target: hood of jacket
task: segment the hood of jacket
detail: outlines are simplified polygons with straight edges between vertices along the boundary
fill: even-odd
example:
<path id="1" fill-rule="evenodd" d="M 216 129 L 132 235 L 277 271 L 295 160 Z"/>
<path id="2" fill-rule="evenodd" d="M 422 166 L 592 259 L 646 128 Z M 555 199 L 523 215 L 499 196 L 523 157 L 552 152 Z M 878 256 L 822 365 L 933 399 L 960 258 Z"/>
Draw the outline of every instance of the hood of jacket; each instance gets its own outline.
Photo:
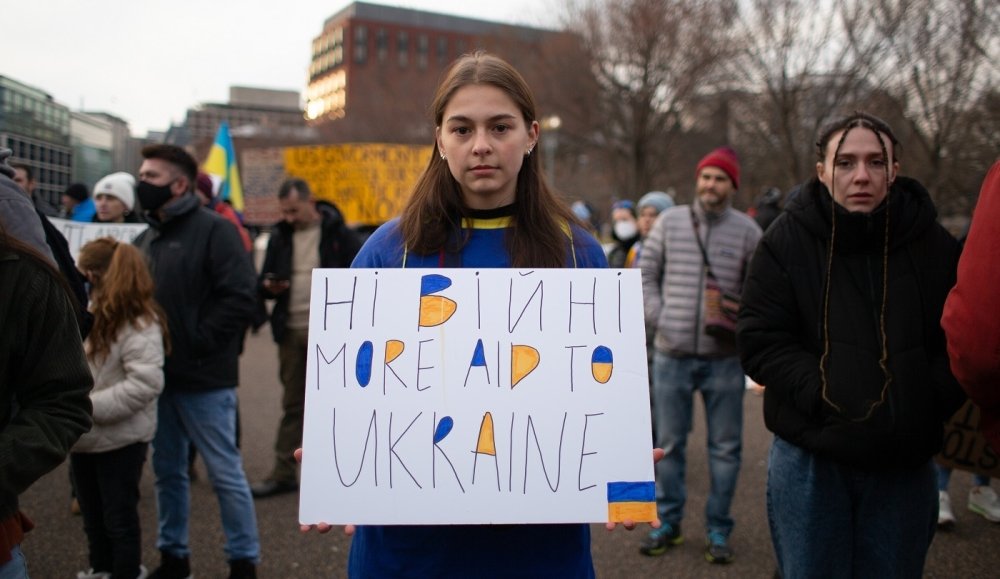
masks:
<path id="1" fill-rule="evenodd" d="M 885 201 L 870 213 L 851 212 L 834 202 L 827 187 L 817 178 L 813 178 L 802 186 L 801 194 L 794 197 L 785 208 L 789 217 L 801 223 L 811 234 L 820 239 L 829 240 L 835 229 L 835 248 L 838 253 L 882 253 L 885 241 L 885 222 L 889 222 L 889 250 L 895 249 L 910 242 L 935 223 L 938 215 L 928 192 L 918 181 L 899 175 L 891 186 Z"/>
<path id="2" fill-rule="evenodd" d="M 7 163 L 12 154 L 12 150 L 7 148 L 0 148 L 0 174 L 8 177 L 12 179 L 14 177 L 15 173 L 14 169 Z"/>

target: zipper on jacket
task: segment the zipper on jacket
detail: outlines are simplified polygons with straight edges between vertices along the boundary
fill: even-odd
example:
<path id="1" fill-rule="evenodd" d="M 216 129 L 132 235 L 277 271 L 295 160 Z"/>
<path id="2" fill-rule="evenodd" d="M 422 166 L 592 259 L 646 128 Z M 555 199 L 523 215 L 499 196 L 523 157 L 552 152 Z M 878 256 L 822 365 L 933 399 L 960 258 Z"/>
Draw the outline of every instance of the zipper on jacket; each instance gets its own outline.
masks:
<path id="1" fill-rule="evenodd" d="M 872 308 L 871 312 L 874 324 L 876 342 L 881 350 L 882 341 L 881 336 L 880 311 L 881 298 L 878 289 L 874 275 L 873 267 L 874 265 L 872 253 L 865 252 L 864 265 L 865 263 L 865 274 L 868 284 L 868 292 L 871 300 Z M 865 219 L 866 227 L 866 232 L 870 239 L 873 234 L 873 220 L 871 214 L 867 214 Z M 879 260 L 879 268 L 881 271 L 881 260 Z"/>

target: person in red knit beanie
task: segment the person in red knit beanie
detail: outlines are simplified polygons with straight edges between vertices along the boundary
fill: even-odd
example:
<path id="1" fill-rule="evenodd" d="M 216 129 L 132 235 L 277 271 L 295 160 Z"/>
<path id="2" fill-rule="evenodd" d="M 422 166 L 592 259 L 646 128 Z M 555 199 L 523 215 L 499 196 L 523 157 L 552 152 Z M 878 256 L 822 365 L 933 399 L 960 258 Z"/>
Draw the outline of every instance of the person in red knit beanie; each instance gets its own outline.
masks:
<path id="1" fill-rule="evenodd" d="M 688 434 L 694 419 L 695 398 L 700 395 L 704 403 L 707 432 L 708 464 L 712 479 L 705 508 L 706 561 L 722 564 L 732 562 L 734 554 L 728 540 L 736 524 L 730 511 L 741 463 L 743 408 L 745 381 L 733 335 L 713 331 L 707 327 L 703 290 L 709 283 L 735 295 L 742 291 L 744 276 L 762 231 L 753 219 L 732 207 L 733 198 L 739 186 L 740 166 L 736 152 L 728 146 L 711 150 L 696 166 L 693 202 L 665 209 L 657 218 L 641 246 L 638 263 L 642 275 L 645 322 L 653 332 L 652 375 L 653 420 L 656 446 L 667 453 L 656 465 L 656 503 L 661 526 L 642 540 L 638 550 L 645 556 L 660 556 L 684 541 L 681 529 L 687 496 L 685 481 Z"/>
<path id="2" fill-rule="evenodd" d="M 696 168 L 696 176 L 699 175 L 704 168 L 709 166 L 718 168 L 725 172 L 732 182 L 734 190 L 739 190 L 740 184 L 740 165 L 738 156 L 735 150 L 728 146 L 723 146 L 712 151 L 702 158 Z"/>

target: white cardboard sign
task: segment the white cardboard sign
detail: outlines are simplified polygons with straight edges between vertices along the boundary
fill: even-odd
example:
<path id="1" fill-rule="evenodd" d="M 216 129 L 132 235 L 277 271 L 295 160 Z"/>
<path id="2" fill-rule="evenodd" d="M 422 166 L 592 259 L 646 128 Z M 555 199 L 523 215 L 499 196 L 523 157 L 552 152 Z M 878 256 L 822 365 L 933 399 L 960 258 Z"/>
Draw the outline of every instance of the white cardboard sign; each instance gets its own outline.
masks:
<path id="1" fill-rule="evenodd" d="M 481 524 L 652 521 L 655 517 L 648 384 L 640 275 L 638 270 L 580 269 L 377 269 L 317 270 L 312 281 L 300 514 L 303 524 Z"/>
<path id="2" fill-rule="evenodd" d="M 148 228 L 148 224 L 122 223 L 97 223 L 73 221 L 59 218 L 49 218 L 50 221 L 66 239 L 73 259 L 77 259 L 80 248 L 88 242 L 96 238 L 108 236 L 120 242 L 130 243 L 144 231 Z"/>

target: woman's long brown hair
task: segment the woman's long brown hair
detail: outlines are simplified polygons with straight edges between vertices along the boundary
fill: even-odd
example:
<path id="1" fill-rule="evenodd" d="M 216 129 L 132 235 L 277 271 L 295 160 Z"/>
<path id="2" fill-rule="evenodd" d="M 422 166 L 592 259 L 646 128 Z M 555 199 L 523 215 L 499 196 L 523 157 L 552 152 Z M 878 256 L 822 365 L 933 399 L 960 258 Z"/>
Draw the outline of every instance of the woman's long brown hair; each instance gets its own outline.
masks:
<path id="1" fill-rule="evenodd" d="M 512 232 L 507 236 L 506 243 L 513 267 L 566 267 L 568 242 L 572 241 L 563 228 L 569 223 L 579 223 L 567 205 L 559 199 L 548 186 L 541 171 L 538 155 L 527 155 L 517 177 L 515 209 L 512 218 Z M 465 240 L 453 237 L 461 228 L 462 219 L 470 212 L 463 202 L 459 185 L 450 172 L 446 161 L 442 159 L 435 140 L 432 155 L 403 211 L 400 223 L 403 238 L 408 250 L 423 254 L 458 250 Z M 472 85 L 486 85 L 498 88 L 513 100 L 528 125 L 537 120 L 534 98 L 522 76 L 507 61 L 480 51 L 460 57 L 452 66 L 437 90 L 432 106 L 435 125 L 441 127 L 445 109 L 453 96 L 461 88 Z M 454 248 L 448 242 L 456 242 Z"/>
<path id="2" fill-rule="evenodd" d="M 136 327 L 143 321 L 155 321 L 159 323 L 162 333 L 165 352 L 169 352 L 169 338 L 167 322 L 164 312 L 154 298 L 154 284 L 146 263 L 139 250 L 127 243 L 121 243 L 108 236 L 90 241 L 81 248 L 78 260 L 79 270 L 89 274 L 93 288 L 91 294 L 91 309 L 94 316 L 94 324 L 86 343 L 87 356 L 92 361 L 99 361 L 108 355 L 120 329 L 127 323 Z"/>

